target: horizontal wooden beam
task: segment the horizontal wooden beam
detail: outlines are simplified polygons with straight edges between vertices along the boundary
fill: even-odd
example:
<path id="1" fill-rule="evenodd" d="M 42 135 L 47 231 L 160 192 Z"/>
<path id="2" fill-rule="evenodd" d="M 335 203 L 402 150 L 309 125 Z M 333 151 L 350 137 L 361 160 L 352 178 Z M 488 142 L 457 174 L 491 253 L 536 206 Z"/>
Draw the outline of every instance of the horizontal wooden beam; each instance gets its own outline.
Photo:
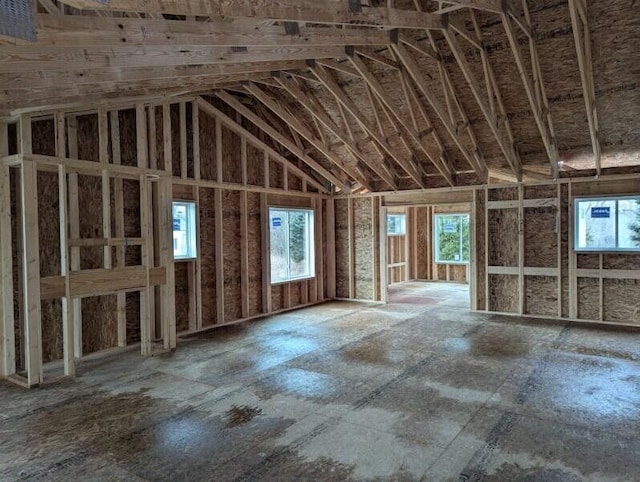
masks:
<path id="1" fill-rule="evenodd" d="M 142 266 L 129 267 L 112 269 L 100 269 L 71 272 L 69 276 L 70 296 L 75 298 L 100 296 L 120 291 L 138 290 L 146 287 L 147 277 L 147 269 Z M 42 300 L 60 298 L 65 296 L 65 276 L 40 278 L 41 284 L 40 295 Z M 149 283 L 153 286 L 158 286 L 166 283 L 166 269 L 162 267 L 149 269 Z"/>
<path id="2" fill-rule="evenodd" d="M 381 45 L 389 43 L 388 33 L 378 29 L 309 27 L 299 25 L 297 33 L 288 34 L 283 26 L 256 25 L 213 19 L 207 22 L 113 17 L 94 17 L 67 15 L 57 16 L 38 14 L 36 18 L 38 41 L 32 46 L 87 47 L 105 46 L 116 47 L 126 45 L 181 45 L 223 47 L 255 47 L 304 46 L 308 47 L 356 45 Z M 30 45 L 25 41 L 15 41 L 19 45 Z"/>
<path id="3" fill-rule="evenodd" d="M 248 62 L 287 61 L 310 59 L 333 58 L 344 56 L 344 49 L 340 47 L 309 47 L 291 46 L 269 47 L 254 47 L 239 50 L 231 47 L 201 47 L 189 45 L 149 46 L 132 46 L 75 48 L 37 45 L 21 46 L 3 46 L 0 55 L 0 73 L 38 72 L 44 70 L 66 70 L 99 68 L 118 69 L 137 67 L 164 67 L 209 64 L 218 64 Z"/>
<path id="4" fill-rule="evenodd" d="M 506 0 L 446 0 L 445 3 L 451 4 L 455 6 L 462 7 L 467 7 L 475 9 L 488 11 L 493 12 L 502 12 L 506 10 Z"/>
<path id="5" fill-rule="evenodd" d="M 338 25 L 356 25 L 372 27 L 401 28 L 418 28 L 441 29 L 446 27 L 447 15 L 435 14 L 390 8 L 361 5 L 357 8 L 352 8 L 351 2 L 330 0 L 273 0 L 269 1 L 241 0 L 218 2 L 194 0 L 60 0 L 65 4 L 81 9 L 160 14 L 168 14 L 225 18 L 247 18 L 263 20 L 286 21 Z"/>

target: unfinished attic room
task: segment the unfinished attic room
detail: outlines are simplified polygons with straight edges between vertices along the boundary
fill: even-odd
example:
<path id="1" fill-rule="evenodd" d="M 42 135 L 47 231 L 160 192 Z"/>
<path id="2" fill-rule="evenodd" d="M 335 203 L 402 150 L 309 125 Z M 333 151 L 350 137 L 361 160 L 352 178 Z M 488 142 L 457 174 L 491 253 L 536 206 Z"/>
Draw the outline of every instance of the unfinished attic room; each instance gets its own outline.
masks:
<path id="1" fill-rule="evenodd" d="M 627 0 L 0 0 L 0 481 L 621 481 L 640 479 L 640 2 Z"/>

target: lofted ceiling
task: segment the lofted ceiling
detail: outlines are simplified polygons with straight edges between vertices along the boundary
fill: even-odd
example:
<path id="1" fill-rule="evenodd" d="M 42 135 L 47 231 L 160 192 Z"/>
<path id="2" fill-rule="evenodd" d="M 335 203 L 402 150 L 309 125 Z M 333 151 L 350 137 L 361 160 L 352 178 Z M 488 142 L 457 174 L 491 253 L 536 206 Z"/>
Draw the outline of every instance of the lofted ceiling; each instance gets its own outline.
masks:
<path id="1" fill-rule="evenodd" d="M 87 107 L 132 98 L 145 101 L 199 95 L 214 108 L 237 112 L 252 129 L 263 132 L 277 150 L 317 179 L 357 192 L 472 185 L 498 181 L 552 179 L 561 176 L 598 175 L 614 170 L 635 170 L 640 162 L 640 5 L 632 0 L 469 0 L 452 1 L 410 0 L 38 0 L 33 15 L 3 16 L 0 32 L 15 32 L 0 39 L 0 116 L 10 116 L 28 109 L 45 111 L 67 106 Z M 9 4 L 25 4 L 25 0 L 9 0 Z"/>

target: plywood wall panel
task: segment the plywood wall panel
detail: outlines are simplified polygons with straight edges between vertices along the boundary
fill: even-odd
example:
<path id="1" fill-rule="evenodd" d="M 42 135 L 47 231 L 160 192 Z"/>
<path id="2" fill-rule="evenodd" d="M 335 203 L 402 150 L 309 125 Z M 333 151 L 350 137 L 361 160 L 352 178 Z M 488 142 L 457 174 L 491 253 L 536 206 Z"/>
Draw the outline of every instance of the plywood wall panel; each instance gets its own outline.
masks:
<path id="1" fill-rule="evenodd" d="M 623 280 L 605 279 L 603 283 L 604 307 L 603 312 L 605 320 L 623 323 L 640 325 L 640 298 L 638 294 L 640 291 L 640 281 L 636 280 Z"/>
<path id="2" fill-rule="evenodd" d="M 586 320 L 600 320 L 600 295 L 599 282 L 597 279 L 585 278 L 578 278 L 577 289 L 578 287 L 578 318 Z"/>
<path id="3" fill-rule="evenodd" d="M 516 209 L 497 209 L 495 210 L 489 210 L 489 243 L 488 250 L 490 266 L 518 266 L 518 213 Z M 491 193 L 496 189 L 488 191 Z"/>
<path id="4" fill-rule="evenodd" d="M 240 193 L 237 191 L 232 191 L 224 190 L 222 198 L 223 217 L 224 263 L 224 297 L 225 321 L 232 321 L 242 318 L 241 304 L 241 254 L 240 231 Z"/>
<path id="5" fill-rule="evenodd" d="M 372 200 L 371 198 L 360 198 L 353 201 L 354 217 L 355 221 L 354 226 L 355 278 L 355 295 L 357 299 L 371 300 L 375 300 L 374 285 L 375 270 L 373 265 L 374 255 L 374 226 Z"/>
<path id="6" fill-rule="evenodd" d="M 215 221 L 215 198 L 213 189 L 204 188 L 200 188 L 199 192 L 200 198 L 199 211 L 200 209 L 200 252 L 202 275 L 202 302 L 203 326 L 209 326 L 216 323 L 216 312 L 217 308 L 216 291 L 216 286 Z M 205 138 L 209 136 L 201 136 L 201 141 Z"/>
<path id="7" fill-rule="evenodd" d="M 525 312 L 528 314 L 544 316 L 557 316 L 558 312 L 557 279 L 554 277 L 532 276 L 527 276 L 525 282 L 526 289 Z"/>
<path id="8" fill-rule="evenodd" d="M 339 298 L 349 298 L 349 242 L 350 244 L 348 225 L 348 200 L 344 199 L 337 199 L 335 202 L 335 233 L 336 237 L 335 246 L 336 270 L 336 296 Z"/>
<path id="9" fill-rule="evenodd" d="M 525 208 L 524 212 L 525 220 L 524 226 L 525 234 L 525 255 L 524 262 L 526 267 L 557 267 L 558 261 L 558 252 L 556 226 L 556 207 L 545 207 L 543 208 Z"/>
<path id="10" fill-rule="evenodd" d="M 519 291 L 519 283 L 518 276 L 510 275 L 501 275 L 491 274 L 489 277 L 489 297 L 489 307 L 490 311 L 510 313 L 517 313 L 519 310 L 519 299 L 518 295 Z"/>
<path id="11" fill-rule="evenodd" d="M 176 323 L 177 331 L 178 333 L 189 329 L 189 300 L 188 277 L 188 262 L 177 262 L 174 264 L 175 278 L 175 303 Z"/>
<path id="12" fill-rule="evenodd" d="M 248 228 L 248 235 L 249 281 L 248 285 L 249 293 L 249 315 L 253 316 L 262 312 L 262 263 L 269 261 L 262 259 L 261 251 L 262 241 L 260 202 L 260 194 L 256 193 L 247 193 L 247 200 Z"/>

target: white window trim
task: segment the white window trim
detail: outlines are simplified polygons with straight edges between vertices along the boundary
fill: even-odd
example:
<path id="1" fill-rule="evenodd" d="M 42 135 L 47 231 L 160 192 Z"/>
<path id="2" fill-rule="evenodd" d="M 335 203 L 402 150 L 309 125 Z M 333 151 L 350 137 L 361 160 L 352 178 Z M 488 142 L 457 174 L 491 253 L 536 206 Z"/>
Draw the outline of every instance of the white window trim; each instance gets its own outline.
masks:
<path id="1" fill-rule="evenodd" d="M 306 212 L 309 216 L 309 223 L 308 250 L 310 274 L 294 277 L 290 277 L 280 280 L 273 280 L 273 273 L 270 269 L 270 281 L 271 286 L 277 286 L 295 282 L 316 279 L 315 252 L 315 216 L 316 214 L 314 209 L 305 207 L 298 208 L 287 206 L 268 205 L 269 241 L 271 237 L 271 210 L 290 212 Z M 285 231 L 286 236 L 287 258 L 288 260 L 289 240 L 289 230 Z M 271 263 L 271 242 L 269 242 L 269 258 L 268 262 Z"/>
<path id="2" fill-rule="evenodd" d="M 193 229 L 194 246 L 193 248 L 195 252 L 193 256 L 175 256 L 175 253 L 172 249 L 172 254 L 174 262 L 187 262 L 197 260 L 199 256 L 199 247 L 198 238 L 199 234 L 198 229 L 199 206 L 195 201 L 191 200 L 174 199 L 172 202 L 172 222 L 173 220 L 173 206 L 176 204 L 180 205 L 181 204 L 189 206 L 194 205 L 193 220 L 187 223 L 187 238 L 190 238 L 191 232 Z"/>
<path id="3" fill-rule="evenodd" d="M 469 222 L 469 229 L 471 230 L 471 221 L 469 213 L 459 212 L 453 213 L 433 213 L 433 223 L 434 263 L 444 265 L 469 265 L 471 260 L 463 261 L 442 261 L 438 260 L 439 250 L 439 244 L 437 224 L 436 220 L 438 216 L 463 216 L 468 218 Z M 462 250 L 462 228 L 460 231 L 460 240 L 461 252 Z M 471 243 L 471 232 L 469 234 L 470 239 L 469 240 Z M 471 258 L 471 245 L 469 255 Z"/>
<path id="4" fill-rule="evenodd" d="M 578 207 L 579 202 L 590 201 L 598 202 L 607 201 L 616 201 L 615 218 L 615 226 L 614 233 L 617 245 L 618 243 L 618 216 L 617 201 L 627 199 L 640 200 L 640 194 L 635 195 L 611 195 L 589 196 L 584 197 L 580 196 L 573 197 L 572 202 L 572 211 L 574 219 L 572 229 L 573 243 L 572 247 L 573 252 L 578 254 L 583 253 L 617 253 L 640 254 L 640 247 L 636 248 L 577 248 L 578 239 L 577 235 L 579 231 L 578 226 L 579 222 Z"/>

